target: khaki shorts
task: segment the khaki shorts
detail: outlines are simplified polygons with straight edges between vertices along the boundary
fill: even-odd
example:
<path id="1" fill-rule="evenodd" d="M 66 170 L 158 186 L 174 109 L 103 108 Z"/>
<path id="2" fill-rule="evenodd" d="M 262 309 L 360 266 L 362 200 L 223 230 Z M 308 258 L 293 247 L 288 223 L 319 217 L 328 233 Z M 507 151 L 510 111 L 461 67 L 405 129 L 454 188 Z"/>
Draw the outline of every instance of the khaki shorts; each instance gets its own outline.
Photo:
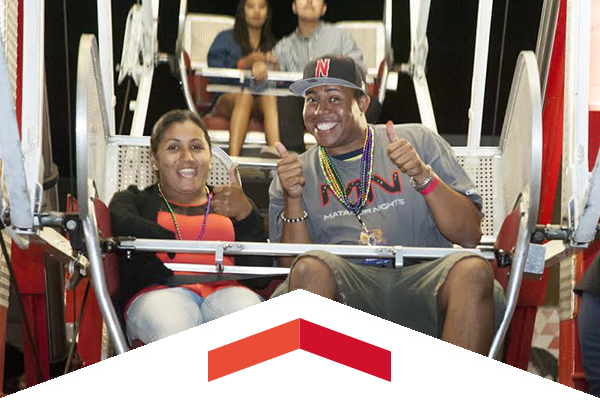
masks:
<path id="1" fill-rule="evenodd" d="M 324 251 L 311 251 L 298 257 L 308 255 L 318 258 L 328 264 L 334 274 L 338 288 L 336 300 L 349 306 L 434 337 L 441 337 L 445 316 L 437 311 L 437 294 L 452 267 L 462 259 L 473 256 L 473 253 L 457 253 L 438 259 L 398 269 L 377 267 L 355 264 Z M 494 313 L 495 329 L 499 328 L 506 306 L 505 298 L 501 285 L 494 281 Z M 289 291 L 289 277 L 277 288 L 271 297 L 276 297 Z"/>

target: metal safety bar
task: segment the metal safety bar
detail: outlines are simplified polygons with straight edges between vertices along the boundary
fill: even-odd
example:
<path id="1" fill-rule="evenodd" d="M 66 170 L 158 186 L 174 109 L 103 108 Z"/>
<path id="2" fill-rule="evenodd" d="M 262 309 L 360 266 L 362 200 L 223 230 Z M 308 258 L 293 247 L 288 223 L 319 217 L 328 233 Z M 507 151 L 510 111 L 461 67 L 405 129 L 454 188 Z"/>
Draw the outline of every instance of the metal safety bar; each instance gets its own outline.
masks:
<path id="1" fill-rule="evenodd" d="M 117 354 L 121 354 L 129 350 L 126 338 L 121 326 L 109 293 L 105 275 L 98 229 L 93 201 L 90 197 L 87 203 L 87 216 L 82 219 L 83 229 L 91 274 L 91 282 L 93 285 L 98 304 L 108 331 L 115 348 Z M 90 181 L 90 192 L 94 189 Z"/>
<path id="2" fill-rule="evenodd" d="M 525 270 L 531 233 L 529 217 L 529 207 L 530 201 L 528 187 L 522 194 L 518 206 L 520 218 L 519 219 L 519 229 L 513 256 L 509 278 L 506 290 L 506 309 L 501 323 L 495 335 L 489 352 L 488 357 L 493 358 L 497 358 L 516 308 L 521 284 Z"/>
<path id="3" fill-rule="evenodd" d="M 116 248 L 125 251 L 157 252 L 196 253 L 217 253 L 222 250 L 225 255 L 297 256 L 308 251 L 317 250 L 327 251 L 332 254 L 344 257 L 367 258 L 377 258 L 381 259 L 390 258 L 395 259 L 395 266 L 399 268 L 403 267 L 405 258 L 432 259 L 443 257 L 458 252 L 469 252 L 489 260 L 494 260 L 494 251 L 478 249 L 436 248 L 426 247 L 380 246 L 336 245 L 310 244 L 283 243 L 237 242 L 205 241 L 171 240 L 123 238 L 117 240 Z"/>
<path id="4" fill-rule="evenodd" d="M 227 68 L 199 68 L 193 70 L 196 76 L 197 75 L 213 78 L 222 78 L 239 79 L 240 83 L 247 81 L 252 79 L 253 75 L 251 70 Z M 301 79 L 303 75 L 302 72 L 292 72 L 272 71 L 268 71 L 267 76 L 269 81 L 277 81 L 294 82 Z"/>

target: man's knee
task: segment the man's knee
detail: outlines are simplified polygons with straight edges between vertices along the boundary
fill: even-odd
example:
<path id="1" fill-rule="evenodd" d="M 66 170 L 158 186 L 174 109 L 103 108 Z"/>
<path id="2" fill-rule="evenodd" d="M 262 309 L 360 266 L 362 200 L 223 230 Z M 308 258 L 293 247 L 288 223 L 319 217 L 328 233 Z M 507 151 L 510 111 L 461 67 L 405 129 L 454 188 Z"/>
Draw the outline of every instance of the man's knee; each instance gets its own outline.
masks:
<path id="1" fill-rule="evenodd" d="M 459 284 L 463 289 L 466 285 L 471 292 L 479 297 L 489 297 L 493 296 L 494 276 L 491 265 L 484 259 L 477 257 L 470 257 L 461 260 L 456 263 L 452 269 L 447 279 L 452 284 Z"/>
<path id="2" fill-rule="evenodd" d="M 329 275 L 334 276 L 331 270 L 327 264 L 319 258 L 312 256 L 302 256 L 297 259 L 293 265 L 290 273 L 291 277 L 300 278 L 308 278 L 318 276 L 324 276 Z"/>
<path id="3" fill-rule="evenodd" d="M 310 282 L 318 281 L 323 283 L 328 282 L 332 283 L 335 281 L 333 272 L 329 266 L 322 260 L 317 257 L 308 255 L 299 257 L 294 263 L 290 272 L 290 281 L 294 287 L 301 287 Z"/>

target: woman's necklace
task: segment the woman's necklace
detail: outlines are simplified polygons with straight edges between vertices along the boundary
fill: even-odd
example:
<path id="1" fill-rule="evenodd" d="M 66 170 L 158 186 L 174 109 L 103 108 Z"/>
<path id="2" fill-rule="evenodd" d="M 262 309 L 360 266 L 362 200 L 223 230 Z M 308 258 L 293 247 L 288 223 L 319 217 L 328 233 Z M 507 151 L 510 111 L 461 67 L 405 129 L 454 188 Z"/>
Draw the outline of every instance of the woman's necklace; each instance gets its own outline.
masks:
<path id="1" fill-rule="evenodd" d="M 173 220 L 177 235 L 178 240 L 182 240 L 182 238 L 178 224 L 175 214 L 166 197 L 162 191 L 160 183 L 157 185 L 159 193 L 163 199 L 170 213 Z M 211 199 L 209 188 L 205 186 L 206 191 L 208 200 L 204 218 L 200 234 L 197 240 L 202 240 L 206 228 L 207 220 L 209 214 Z"/>
<path id="2" fill-rule="evenodd" d="M 338 199 L 347 209 L 355 214 L 364 232 L 369 232 L 361 218 L 360 215 L 368 199 L 373 169 L 373 153 L 374 147 L 373 132 L 372 128 L 368 125 L 361 159 L 361 172 L 358 190 L 358 200 L 355 204 L 348 199 L 349 194 L 327 152 L 323 147 L 319 147 L 319 155 L 320 165 L 328 185 L 334 193 Z"/>

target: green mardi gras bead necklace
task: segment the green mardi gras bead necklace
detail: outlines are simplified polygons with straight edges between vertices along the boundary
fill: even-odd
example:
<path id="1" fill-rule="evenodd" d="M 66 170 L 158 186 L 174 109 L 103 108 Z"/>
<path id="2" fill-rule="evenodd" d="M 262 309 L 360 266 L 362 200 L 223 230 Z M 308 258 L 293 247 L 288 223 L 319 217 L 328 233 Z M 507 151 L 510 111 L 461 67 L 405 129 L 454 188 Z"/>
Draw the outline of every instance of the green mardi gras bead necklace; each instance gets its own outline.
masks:
<path id="1" fill-rule="evenodd" d="M 349 194 L 327 152 L 323 147 L 319 147 L 319 157 L 320 165 L 328 185 L 341 203 L 349 210 L 355 214 L 364 228 L 364 224 L 359 216 L 367 201 L 371 183 L 373 168 L 373 154 L 374 148 L 373 129 L 368 125 L 366 132 L 361 159 L 361 170 L 360 181 L 358 189 L 358 201 L 354 203 L 348 199 Z"/>
<path id="2" fill-rule="evenodd" d="M 171 215 L 176 231 L 178 240 L 182 240 L 182 237 L 175 214 L 169 202 L 163 192 L 159 183 L 157 186 L 159 193 L 163 199 Z M 204 217 L 200 234 L 197 240 L 201 240 L 205 232 L 206 228 L 207 220 L 210 208 L 211 198 L 209 189 L 206 185 L 205 188 L 207 195 L 208 201 Z"/>

